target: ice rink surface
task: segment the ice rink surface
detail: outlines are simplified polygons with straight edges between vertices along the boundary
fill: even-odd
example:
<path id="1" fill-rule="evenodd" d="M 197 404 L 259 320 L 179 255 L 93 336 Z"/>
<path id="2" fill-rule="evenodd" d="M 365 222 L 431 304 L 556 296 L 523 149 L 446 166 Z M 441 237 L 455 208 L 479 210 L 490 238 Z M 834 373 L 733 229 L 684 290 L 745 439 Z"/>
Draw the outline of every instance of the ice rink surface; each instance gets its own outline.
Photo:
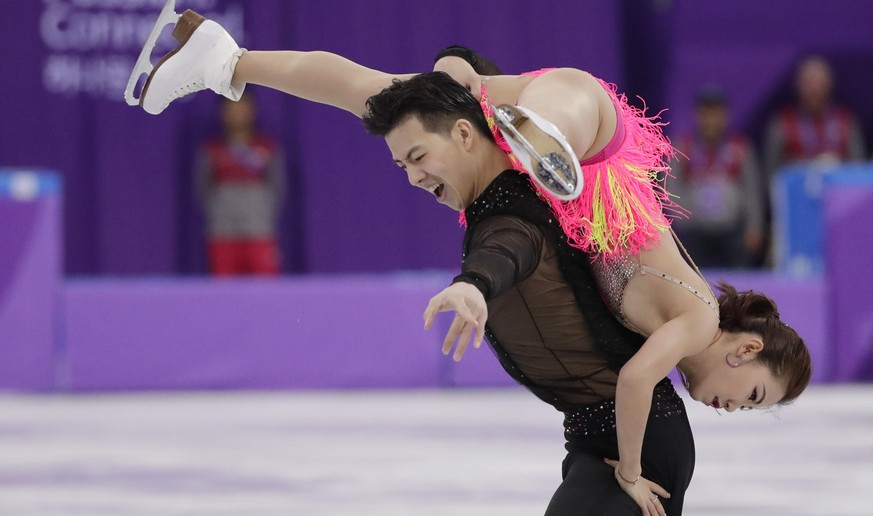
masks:
<path id="1" fill-rule="evenodd" d="M 233 392 L 55 395 L 0 394 L 0 516 L 304 515 L 309 516 L 528 516 L 542 514 L 559 480 L 563 456 L 562 415 L 520 388 L 497 390 L 286 392 Z M 697 466 L 683 513 L 690 516 L 873 515 L 873 385 L 812 386 L 794 405 L 768 412 L 722 414 L 693 402 L 688 407 L 697 446 Z"/>

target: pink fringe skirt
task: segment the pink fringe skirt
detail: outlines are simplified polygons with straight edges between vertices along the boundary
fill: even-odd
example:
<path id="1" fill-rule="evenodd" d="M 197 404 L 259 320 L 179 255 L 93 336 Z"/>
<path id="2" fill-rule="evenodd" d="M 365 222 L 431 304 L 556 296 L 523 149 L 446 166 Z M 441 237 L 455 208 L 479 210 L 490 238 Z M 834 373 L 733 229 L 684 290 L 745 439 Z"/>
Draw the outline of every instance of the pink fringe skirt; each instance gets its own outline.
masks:
<path id="1" fill-rule="evenodd" d="M 611 141 L 598 155 L 580 162 L 584 181 L 581 197 L 571 201 L 561 201 L 542 189 L 538 190 L 539 195 L 548 201 L 570 244 L 598 259 L 610 261 L 648 249 L 658 238 L 659 232 L 670 227 L 670 218 L 684 214 L 683 209 L 673 202 L 662 185 L 670 170 L 669 163 L 676 152 L 663 132 L 659 116 L 647 117 L 645 111 L 629 105 L 625 95 L 618 95 L 616 86 L 598 79 L 611 98 L 617 114 L 616 131 Z M 482 104 L 484 113 L 497 143 L 509 156 L 514 168 L 527 172 L 524 166 L 512 152 L 493 120 L 493 113 L 483 85 Z"/>

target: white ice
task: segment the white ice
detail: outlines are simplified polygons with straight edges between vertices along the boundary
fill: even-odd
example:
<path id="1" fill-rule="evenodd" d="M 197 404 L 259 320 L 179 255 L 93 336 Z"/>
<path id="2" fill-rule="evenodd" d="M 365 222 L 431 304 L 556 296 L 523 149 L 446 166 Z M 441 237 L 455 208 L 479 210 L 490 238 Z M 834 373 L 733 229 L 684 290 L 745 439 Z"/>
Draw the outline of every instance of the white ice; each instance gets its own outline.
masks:
<path id="1" fill-rule="evenodd" d="M 0 515 L 6 516 L 327 515 L 386 516 L 528 516 L 542 514 L 560 479 L 560 467 L 564 454 L 560 414 L 520 388 L 497 390 L 171 393 L 83 395 L 0 395 Z M 697 446 L 697 464 L 684 515 L 873 515 L 873 386 L 814 386 L 793 405 L 774 412 L 718 414 L 697 403 L 688 404 Z"/>

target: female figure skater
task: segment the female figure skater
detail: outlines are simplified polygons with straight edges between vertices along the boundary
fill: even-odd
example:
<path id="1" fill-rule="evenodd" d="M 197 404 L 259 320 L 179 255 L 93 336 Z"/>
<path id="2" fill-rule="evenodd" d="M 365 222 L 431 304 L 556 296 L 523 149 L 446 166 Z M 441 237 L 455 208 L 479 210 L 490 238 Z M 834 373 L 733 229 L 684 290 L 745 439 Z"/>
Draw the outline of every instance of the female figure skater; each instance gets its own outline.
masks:
<path id="1" fill-rule="evenodd" d="M 606 461 L 615 467 L 616 480 L 647 514 L 646 500 L 658 488 L 636 488 L 641 476 L 640 453 L 654 387 L 677 366 L 693 399 L 718 409 L 756 408 L 792 402 L 805 388 L 811 376 L 811 360 L 802 339 L 780 319 L 775 302 L 760 293 L 739 291 L 722 282 L 718 300 L 675 236 L 664 219 L 659 217 L 663 207 L 672 207 L 655 180 L 654 172 L 667 172 L 664 161 L 673 154 L 657 127 L 614 95 L 610 97 L 617 116 L 609 143 L 586 148 L 584 140 L 573 139 L 571 127 L 555 127 L 529 107 L 533 102 L 502 105 L 496 110 L 496 122 L 513 154 L 521 158 L 521 168 L 533 170 L 541 156 L 551 152 L 564 153 L 568 160 L 575 158 L 574 147 L 585 157 L 600 149 L 593 158 L 581 160 L 582 176 L 587 188 L 596 188 L 578 202 L 550 202 L 571 245 L 593 255 L 592 269 L 599 288 L 609 308 L 623 325 L 647 340 L 620 368 L 615 397 L 616 426 L 620 461 Z M 458 55 L 438 60 L 434 68 L 445 71 L 472 92 L 481 87 L 482 95 L 493 78 L 477 74 L 468 56 Z M 731 370 L 755 361 L 744 373 L 765 373 L 754 379 L 751 374 L 727 384 L 706 373 L 721 356 Z M 553 120 L 568 120 L 552 113 L 557 98 L 566 99 L 555 91 L 551 104 L 546 100 L 538 108 Z M 609 207 L 626 201 L 644 210 L 639 214 Z M 430 320 L 445 300 L 436 296 L 425 315 Z M 458 335 L 450 334 L 444 344 L 444 352 L 451 348 Z M 589 117 L 572 122 L 577 126 L 594 125 Z M 477 277 L 473 267 L 464 268 L 468 277 Z M 612 93 L 615 89 L 601 82 L 604 92 Z M 768 368 L 776 382 L 765 379 Z M 627 156 L 642 148 L 643 153 Z"/>
<path id="2" fill-rule="evenodd" d="M 580 70 L 560 69 L 519 76 L 482 77 L 454 61 L 456 81 L 445 72 L 397 76 L 365 68 L 336 55 L 322 52 L 243 52 L 219 25 L 186 11 L 173 31 L 182 44 L 153 69 L 139 102 L 150 113 L 160 113 L 173 99 L 207 87 L 228 97 L 238 97 L 246 83 L 264 85 L 298 97 L 335 106 L 361 117 L 368 132 L 384 136 L 395 162 L 404 169 L 411 184 L 430 191 L 439 202 L 462 212 L 467 224 L 461 275 L 430 301 L 423 317 L 428 328 L 439 311 L 456 312 L 442 350 L 460 360 L 471 338 L 477 348 L 485 334 L 507 372 L 539 397 L 564 412 L 568 454 L 563 467 L 563 480 L 547 509 L 547 516 L 590 514 L 680 514 L 694 463 L 694 445 L 683 404 L 665 375 L 677 364 L 685 374 L 692 399 L 730 411 L 790 402 L 803 391 L 810 377 L 809 353 L 796 333 L 778 320 L 774 303 L 756 293 L 739 293 L 725 285 L 717 306 L 704 281 L 681 257 L 660 207 L 667 204 L 665 193 L 652 186 L 651 175 L 661 171 L 671 150 L 656 126 L 599 80 Z M 597 289 L 596 275 L 606 296 L 607 305 Z"/>

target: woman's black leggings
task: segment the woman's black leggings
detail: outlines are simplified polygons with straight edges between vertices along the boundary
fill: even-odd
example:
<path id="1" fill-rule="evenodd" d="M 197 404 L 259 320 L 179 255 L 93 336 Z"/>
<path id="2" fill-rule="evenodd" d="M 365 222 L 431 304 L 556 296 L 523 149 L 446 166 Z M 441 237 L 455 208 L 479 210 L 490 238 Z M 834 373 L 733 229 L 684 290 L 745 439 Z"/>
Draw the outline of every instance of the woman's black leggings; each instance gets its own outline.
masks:
<path id="1" fill-rule="evenodd" d="M 641 511 L 637 504 L 621 489 L 614 477 L 613 468 L 604 462 L 604 458 L 618 459 L 617 439 L 614 432 L 591 437 L 574 438 L 565 445 L 568 453 L 563 463 L 563 481 L 555 493 L 546 512 L 546 516 L 609 516 L 640 515 Z M 642 449 L 642 476 L 664 487 L 672 496 L 661 500 L 668 516 L 681 516 L 684 500 L 684 495 L 692 476 L 695 460 L 695 452 L 693 438 L 686 414 L 683 410 L 669 415 L 651 416 L 648 421 Z"/>

